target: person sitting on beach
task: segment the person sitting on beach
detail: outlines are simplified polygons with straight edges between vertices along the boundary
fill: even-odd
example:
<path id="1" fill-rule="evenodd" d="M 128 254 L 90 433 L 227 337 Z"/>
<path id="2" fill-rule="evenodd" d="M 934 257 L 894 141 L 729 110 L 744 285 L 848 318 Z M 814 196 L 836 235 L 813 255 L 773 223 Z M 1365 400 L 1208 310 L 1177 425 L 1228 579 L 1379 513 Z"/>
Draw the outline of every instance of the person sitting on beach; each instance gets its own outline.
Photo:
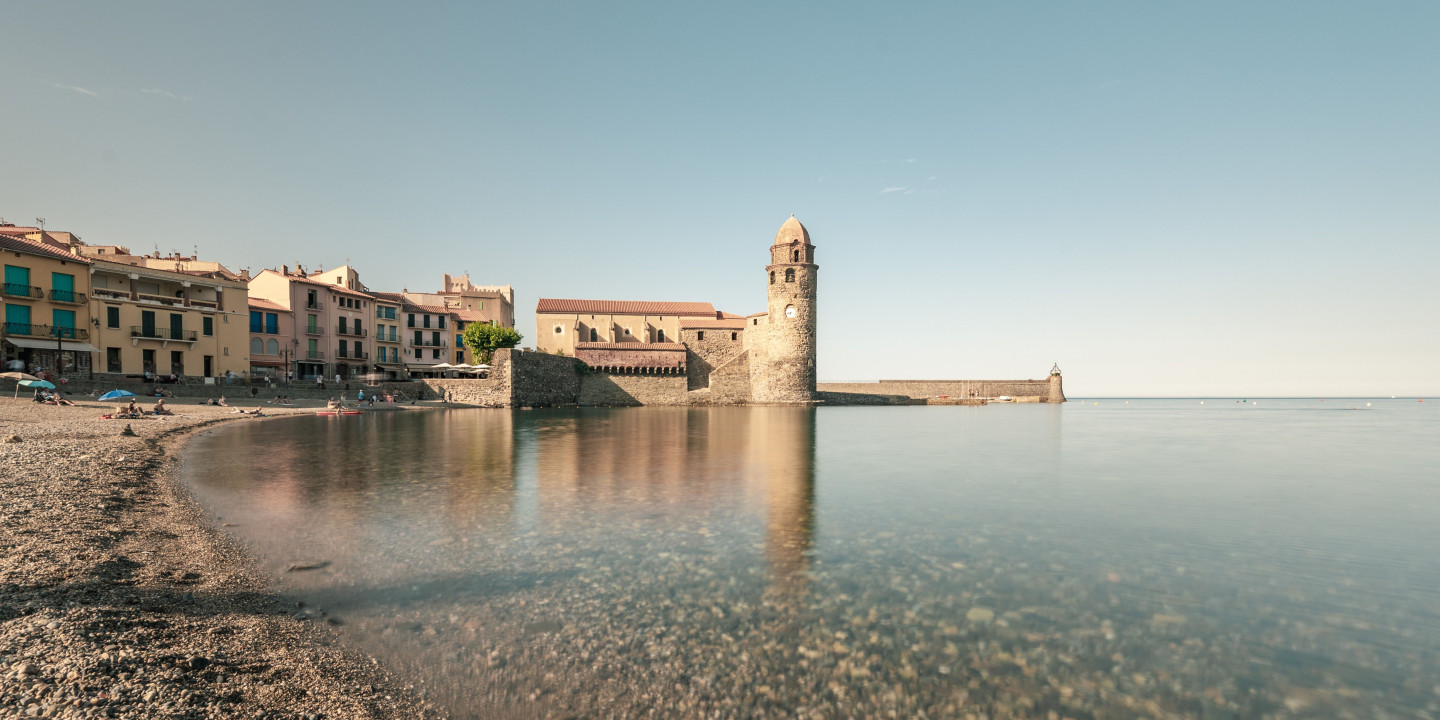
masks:
<path id="1" fill-rule="evenodd" d="M 125 412 L 127 414 L 134 415 L 140 413 L 134 400 L 133 399 L 128 402 Z"/>
<path id="2" fill-rule="evenodd" d="M 158 416 L 163 415 L 172 415 L 175 413 L 165 406 L 163 399 L 158 399 L 153 409 L 153 414 Z"/>
<path id="3" fill-rule="evenodd" d="M 217 405 L 224 407 L 228 407 L 226 399 L 224 395 L 221 395 L 217 403 Z"/>
<path id="4" fill-rule="evenodd" d="M 327 402 L 326 408 L 330 410 L 337 410 L 341 408 L 342 404 L 332 397 Z"/>

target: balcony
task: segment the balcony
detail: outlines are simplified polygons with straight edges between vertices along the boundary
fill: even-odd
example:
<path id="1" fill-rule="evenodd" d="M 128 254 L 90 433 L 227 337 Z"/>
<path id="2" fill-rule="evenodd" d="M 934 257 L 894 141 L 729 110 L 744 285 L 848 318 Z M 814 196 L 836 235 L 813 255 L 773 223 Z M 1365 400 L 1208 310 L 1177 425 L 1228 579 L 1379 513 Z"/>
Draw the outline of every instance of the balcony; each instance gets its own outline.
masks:
<path id="1" fill-rule="evenodd" d="M 219 309 L 219 303 L 210 301 L 191 299 L 188 304 L 193 307 L 211 309 Z"/>
<path id="2" fill-rule="evenodd" d="M 92 295 L 97 298 L 119 300 L 130 300 L 130 294 L 128 291 L 100 288 L 92 288 Z"/>
<path id="3" fill-rule="evenodd" d="M 184 305 L 183 299 L 169 296 L 141 293 L 136 293 L 137 298 L 142 302 L 153 303 L 174 307 Z"/>
<path id="4" fill-rule="evenodd" d="M 320 335 L 324 334 L 323 327 L 317 326 L 308 326 L 306 329 L 306 333 L 312 335 Z"/>
<path id="5" fill-rule="evenodd" d="M 304 354 L 305 360 L 318 360 L 323 361 L 325 357 L 324 353 L 320 351 L 311 351 L 307 350 Z"/>
<path id="6" fill-rule="evenodd" d="M 415 340 L 410 344 L 414 347 L 429 347 L 433 348 L 438 347 L 448 347 L 448 339 L 440 339 L 438 342 L 432 339 L 421 339 L 419 340 Z"/>
<path id="7" fill-rule="evenodd" d="M 195 342 L 198 338 L 197 331 L 178 328 L 171 328 L 135 326 L 131 326 L 131 339 L 154 339 L 152 340 Z"/>
<path id="8" fill-rule="evenodd" d="M 78 304 L 84 304 L 88 302 L 86 294 L 66 290 L 52 289 L 49 294 L 50 300 L 57 303 Z"/>
<path id="9" fill-rule="evenodd" d="M 353 349 L 348 351 L 344 348 L 337 348 L 336 359 L 350 359 L 365 360 L 369 358 L 369 353 L 358 349 Z"/>
<path id="10" fill-rule="evenodd" d="M 13 283 L 3 283 L 3 294 L 8 297 L 16 298 L 35 299 L 44 299 L 44 291 L 39 287 Z"/>
<path id="11" fill-rule="evenodd" d="M 337 334 L 341 335 L 357 337 L 366 337 L 367 333 L 365 329 L 359 328 L 349 327 L 342 325 L 337 327 Z"/>
<path id="12" fill-rule="evenodd" d="M 89 337 L 88 330 L 84 329 L 60 326 L 44 325 L 15 322 L 4 322 L 4 334 L 18 336 L 76 340 L 87 341 Z"/>

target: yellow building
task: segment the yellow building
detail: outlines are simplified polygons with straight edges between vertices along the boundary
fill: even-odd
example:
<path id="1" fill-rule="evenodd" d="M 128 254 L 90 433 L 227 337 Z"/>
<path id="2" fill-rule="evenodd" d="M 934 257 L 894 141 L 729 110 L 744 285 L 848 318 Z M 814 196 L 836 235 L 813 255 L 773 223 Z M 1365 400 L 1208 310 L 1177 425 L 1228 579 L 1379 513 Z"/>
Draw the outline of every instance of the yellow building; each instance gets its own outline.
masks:
<path id="1" fill-rule="evenodd" d="M 12 225 L 0 225 L 0 249 L 3 253 L 4 276 L 3 295 L 4 308 L 3 345 L 5 369 L 23 369 L 27 372 L 40 372 L 56 378 L 88 376 L 91 370 L 91 354 L 96 348 L 90 341 L 91 316 L 87 300 L 91 283 L 89 261 L 70 252 L 60 244 L 50 242 L 38 228 L 18 228 Z"/>
<path id="2" fill-rule="evenodd" d="M 577 343 L 635 343 L 640 344 L 680 342 L 682 321 L 699 318 L 714 319 L 733 316 L 717 312 L 710 303 L 695 302 L 620 301 L 541 298 L 537 301 L 535 347 L 544 352 L 574 356 Z"/>
<path id="3" fill-rule="evenodd" d="M 91 290 L 92 342 L 98 349 L 97 372 L 135 376 L 151 375 L 213 378 L 242 377 L 249 371 L 248 342 L 248 290 L 245 282 L 230 279 L 220 272 L 179 272 L 103 260 L 95 258 L 92 265 Z"/>

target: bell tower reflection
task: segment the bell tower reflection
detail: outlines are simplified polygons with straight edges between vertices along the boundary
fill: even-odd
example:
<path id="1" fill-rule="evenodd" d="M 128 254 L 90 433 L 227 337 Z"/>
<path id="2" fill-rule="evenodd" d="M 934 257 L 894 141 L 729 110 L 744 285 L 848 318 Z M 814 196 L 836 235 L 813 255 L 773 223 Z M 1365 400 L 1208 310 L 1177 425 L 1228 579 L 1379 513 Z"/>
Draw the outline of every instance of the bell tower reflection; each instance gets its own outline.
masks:
<path id="1" fill-rule="evenodd" d="M 815 407 L 751 407 L 750 441 L 748 445 L 752 461 L 753 477 L 763 491 L 765 511 L 765 554 L 767 569 L 767 594 L 783 598 L 802 595 L 808 587 L 807 578 L 815 531 L 815 484 L 814 479 Z"/>

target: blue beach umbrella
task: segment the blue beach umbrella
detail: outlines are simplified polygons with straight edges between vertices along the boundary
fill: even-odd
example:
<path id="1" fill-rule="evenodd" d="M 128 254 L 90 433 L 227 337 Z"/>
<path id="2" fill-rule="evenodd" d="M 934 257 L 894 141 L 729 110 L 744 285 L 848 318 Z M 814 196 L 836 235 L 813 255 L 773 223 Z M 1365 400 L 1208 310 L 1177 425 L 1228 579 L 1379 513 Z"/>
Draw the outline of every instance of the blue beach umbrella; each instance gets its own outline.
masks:
<path id="1" fill-rule="evenodd" d="M 135 393 L 129 391 L 117 389 L 118 390 L 113 390 L 102 395 L 97 399 L 100 401 L 104 401 L 122 399 L 129 397 L 136 397 Z"/>

